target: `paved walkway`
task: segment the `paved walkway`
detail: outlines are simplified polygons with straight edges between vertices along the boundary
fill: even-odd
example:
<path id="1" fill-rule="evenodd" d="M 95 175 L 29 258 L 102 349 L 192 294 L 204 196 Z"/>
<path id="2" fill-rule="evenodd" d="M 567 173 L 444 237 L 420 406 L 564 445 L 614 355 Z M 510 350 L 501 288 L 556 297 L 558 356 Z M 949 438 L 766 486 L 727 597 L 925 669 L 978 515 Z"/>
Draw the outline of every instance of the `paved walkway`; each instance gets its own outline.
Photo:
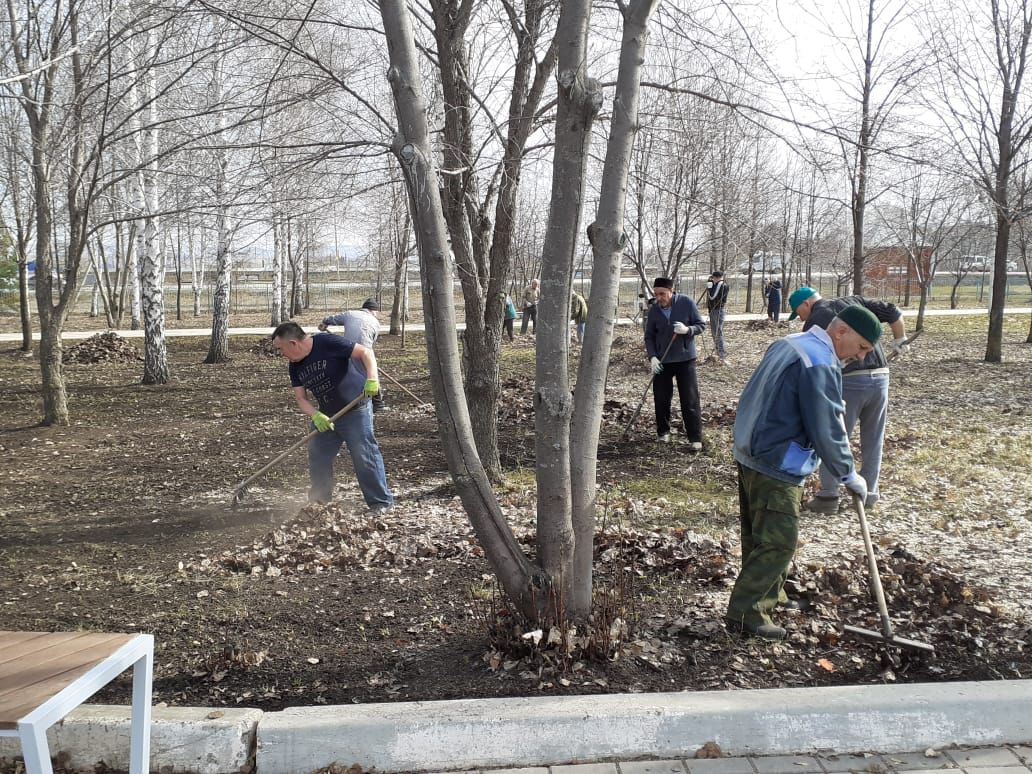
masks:
<path id="1" fill-rule="evenodd" d="M 945 316 L 987 316 L 987 309 L 930 309 L 925 312 L 926 317 Z M 166 328 L 165 333 L 166 337 L 203 337 L 210 336 L 210 326 L 201 328 Z M 266 327 L 248 327 L 228 328 L 229 336 L 264 336 L 272 333 L 272 326 Z M 82 340 L 105 331 L 103 329 L 84 331 L 63 331 L 62 340 Z M 732 314 L 726 316 L 725 321 L 735 322 L 766 319 L 766 314 Z M 122 338 L 143 338 L 143 330 L 120 329 L 115 331 Z M 0 343 L 21 342 L 21 333 L 0 333 Z M 1005 314 L 1032 314 L 1032 307 L 1011 307 L 1005 309 Z M 425 331 L 425 324 L 419 323 L 406 326 L 406 332 L 412 333 Z M 631 325 L 634 321 L 630 318 L 618 318 L 617 325 Z M 904 317 L 917 317 L 916 310 L 904 309 L 903 313 Z M 305 330 L 311 333 L 317 332 L 317 326 L 306 326 Z M 389 325 L 381 324 L 381 333 L 388 333 Z M 39 341 L 40 335 L 38 329 L 33 331 L 33 339 Z M 464 330 L 465 324 L 459 323 L 456 330 Z"/>
<path id="2" fill-rule="evenodd" d="M 932 758 L 921 752 L 873 755 L 781 756 L 762 756 L 625 762 L 511 769 L 486 769 L 482 774 L 805 774 L 844 774 L 851 772 L 874 774 L 949 769 L 959 774 L 1028 774 L 1032 769 L 1032 747 L 1013 746 L 940 750 Z"/>

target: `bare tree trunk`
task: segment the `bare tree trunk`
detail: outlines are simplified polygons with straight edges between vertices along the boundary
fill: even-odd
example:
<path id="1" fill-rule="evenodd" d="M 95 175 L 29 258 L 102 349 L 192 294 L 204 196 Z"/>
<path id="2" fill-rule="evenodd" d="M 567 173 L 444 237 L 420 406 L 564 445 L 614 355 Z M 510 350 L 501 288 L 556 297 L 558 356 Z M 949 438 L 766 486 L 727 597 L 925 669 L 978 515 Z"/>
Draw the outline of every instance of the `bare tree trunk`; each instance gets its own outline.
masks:
<path id="1" fill-rule="evenodd" d="M 381 0 L 380 7 L 390 58 L 389 80 L 399 121 L 394 149 L 405 176 L 420 257 L 423 301 L 430 378 L 442 444 L 452 477 L 479 540 L 506 593 L 526 615 L 537 618 L 547 596 L 548 578 L 525 557 L 496 501 L 489 480 L 478 455 L 462 387 L 453 299 L 453 268 L 450 256 L 449 236 L 443 213 L 437 170 L 434 166 L 419 75 L 418 60 L 406 5 L 402 0 Z"/>
<path id="2" fill-rule="evenodd" d="M 271 326 L 276 327 L 285 320 L 282 316 L 283 302 L 283 249 L 279 216 L 273 218 L 272 225 L 274 249 L 273 254 L 272 289 L 271 314 Z"/>
<path id="3" fill-rule="evenodd" d="M 410 220 L 407 212 L 400 238 L 393 246 L 394 254 L 394 272 L 393 283 L 395 291 L 390 314 L 389 335 L 398 335 L 401 330 L 401 317 L 403 313 L 403 307 L 404 297 L 407 292 L 407 280 L 408 262 L 407 249 Z"/>
<path id="4" fill-rule="evenodd" d="M 230 249 L 230 238 L 227 220 L 227 209 L 222 200 L 224 192 L 222 182 L 225 172 L 225 158 L 219 163 L 218 180 L 216 187 L 220 203 L 217 218 L 216 276 L 212 304 L 212 328 L 209 352 L 204 362 L 210 364 L 226 362 L 230 359 L 228 341 L 232 260 Z"/>
<path id="5" fill-rule="evenodd" d="M 137 330 L 141 328 L 141 281 L 139 261 L 139 249 L 130 247 L 128 256 L 127 279 L 130 298 L 130 330 Z"/>
<path id="6" fill-rule="evenodd" d="M 1006 288 L 1006 265 L 1011 227 L 1009 213 L 997 203 L 996 241 L 992 285 L 992 296 L 990 300 L 988 334 L 984 362 L 1001 362 Z M 1006 202 L 1008 169 L 1007 178 L 1001 173 L 999 201 Z"/>
<path id="7" fill-rule="evenodd" d="M 606 378 L 614 332 L 622 255 L 627 238 L 624 229 L 627 178 L 634 141 L 638 126 L 638 101 L 640 78 L 646 44 L 648 20 L 658 0 L 633 0 L 623 12 L 623 34 L 619 71 L 597 215 L 587 232 L 593 248 L 592 278 L 585 335 L 578 370 L 573 414 L 570 453 L 573 533 L 575 539 L 572 594 L 566 608 L 572 618 L 582 618 L 590 612 L 592 603 L 593 546 L 597 487 L 597 456 Z"/>
<path id="8" fill-rule="evenodd" d="M 918 314 L 915 323 L 915 331 L 923 330 L 924 324 L 924 319 L 927 306 L 929 291 L 931 283 L 931 278 L 930 280 L 921 282 L 919 287 L 920 291 L 919 305 Z"/>
<path id="9" fill-rule="evenodd" d="M 873 45 L 873 35 L 875 20 L 874 0 L 868 0 L 868 10 L 866 30 L 866 44 L 861 99 L 861 121 L 857 149 L 858 155 L 853 177 L 851 208 L 853 231 L 852 261 L 853 271 L 853 294 L 862 296 L 864 280 L 864 221 L 866 206 L 867 179 L 869 167 L 869 151 L 872 134 L 871 120 L 872 74 L 875 53 Z"/>
<path id="10" fill-rule="evenodd" d="M 20 253 L 18 261 L 19 293 L 19 308 L 22 337 L 22 342 L 20 348 L 21 352 L 32 352 L 32 325 L 29 298 L 30 291 L 28 281 L 28 269 L 27 262 L 24 257 L 24 253 Z"/>
<path id="11" fill-rule="evenodd" d="M 138 174 L 142 209 L 146 216 L 140 235 L 139 247 L 144 335 L 144 359 L 143 384 L 166 384 L 170 378 L 165 338 L 163 297 L 164 269 L 158 235 L 158 221 L 159 195 L 157 187 L 157 160 L 159 152 L 156 100 L 156 74 L 153 68 L 149 68 L 144 77 L 143 112 L 145 125 L 140 140 L 140 170 Z M 146 36 L 147 50 L 142 59 L 152 57 L 157 41 L 153 27 Z M 141 61 L 140 68 L 147 66 Z"/>
<path id="12" fill-rule="evenodd" d="M 208 364 L 215 364 L 229 361 L 228 331 L 230 312 L 230 298 L 232 271 L 232 258 L 230 250 L 231 238 L 226 197 L 228 158 L 227 151 L 220 147 L 215 151 L 215 199 L 217 208 L 216 221 L 216 275 L 212 306 L 212 325 L 209 351 L 204 362 Z M 211 86 L 213 104 L 220 104 L 222 100 L 224 63 L 219 58 L 213 66 Z M 220 109 L 217 116 L 220 138 L 225 127 L 226 115 Z"/>
<path id="13" fill-rule="evenodd" d="M 556 115 L 551 203 L 542 256 L 541 291 L 536 329 L 535 449 L 538 490 L 537 538 L 539 562 L 552 580 L 558 609 L 572 601 L 574 545 L 570 476 L 570 425 L 573 407 L 569 376 L 569 327 L 572 273 L 583 198 L 583 187 L 593 121 L 602 104 L 601 84 L 586 75 L 587 35 L 591 0 L 572 0 L 562 4 L 556 37 L 558 44 L 558 103 Z M 596 311 L 610 314 L 610 309 Z"/>

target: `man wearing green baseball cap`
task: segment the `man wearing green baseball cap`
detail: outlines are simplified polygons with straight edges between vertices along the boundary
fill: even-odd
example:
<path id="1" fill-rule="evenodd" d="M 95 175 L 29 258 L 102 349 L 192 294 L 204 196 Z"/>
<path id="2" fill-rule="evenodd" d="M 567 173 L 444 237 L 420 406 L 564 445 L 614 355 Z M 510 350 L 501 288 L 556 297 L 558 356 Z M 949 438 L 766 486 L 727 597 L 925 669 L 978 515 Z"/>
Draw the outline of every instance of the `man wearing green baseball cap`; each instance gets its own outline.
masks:
<path id="1" fill-rule="evenodd" d="M 725 619 L 729 629 L 771 640 L 784 639 L 787 630 L 773 623 L 771 613 L 778 604 L 787 602 L 783 587 L 798 540 L 798 525 L 804 480 L 822 463 L 838 481 L 863 499 L 868 495 L 865 480 L 856 472 L 842 418 L 842 380 L 840 363 L 864 356 L 872 350 L 882 331 L 878 319 L 863 307 L 851 306 L 827 326 L 784 337 L 771 345 L 740 396 L 734 428 L 734 454 L 738 469 L 742 565 L 729 601 Z"/>
<path id="2" fill-rule="evenodd" d="M 843 369 L 842 391 L 845 408 L 844 418 L 847 432 L 850 436 L 859 422 L 861 473 L 869 489 L 864 507 L 873 508 L 880 498 L 879 479 L 887 417 L 890 373 L 887 356 L 881 345 L 876 344 L 872 352 L 862 359 L 846 364 Z M 813 288 L 799 288 L 800 299 L 790 300 L 794 314 L 804 321 L 804 332 L 815 326 L 825 327 L 848 307 L 863 308 L 873 314 L 881 324 L 888 324 L 894 337 L 892 348 L 896 355 L 905 355 L 909 348 L 901 312 L 894 304 L 857 295 L 824 300 Z M 807 510 L 828 514 L 837 512 L 839 505 L 839 483 L 822 467 L 820 475 L 821 485 L 817 495 L 804 505 Z"/>
<path id="3" fill-rule="evenodd" d="M 818 293 L 815 289 L 808 287 L 800 287 L 794 291 L 789 297 L 789 304 L 791 313 L 788 319 L 790 321 L 794 320 L 808 309 L 820 297 Z"/>

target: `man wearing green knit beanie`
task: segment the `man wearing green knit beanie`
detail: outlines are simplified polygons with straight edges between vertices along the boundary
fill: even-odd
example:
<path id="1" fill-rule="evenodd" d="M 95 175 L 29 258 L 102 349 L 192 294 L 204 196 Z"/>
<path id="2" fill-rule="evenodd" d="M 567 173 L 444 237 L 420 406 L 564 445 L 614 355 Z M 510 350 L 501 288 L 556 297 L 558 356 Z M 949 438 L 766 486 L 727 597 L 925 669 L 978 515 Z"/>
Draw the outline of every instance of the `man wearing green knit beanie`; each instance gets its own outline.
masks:
<path id="1" fill-rule="evenodd" d="M 797 544 L 802 494 L 806 478 L 823 463 L 838 482 L 863 500 L 868 495 L 865 482 L 855 469 L 846 430 L 842 421 L 842 364 L 868 355 L 881 333 L 877 318 L 859 306 L 832 320 L 826 330 L 820 326 L 773 342 L 740 396 L 733 432 L 734 454 L 738 472 L 742 562 L 725 614 L 728 629 L 775 641 L 786 637 L 786 630 L 773 621 L 772 614 L 777 606 L 790 603 L 783 588 Z"/>

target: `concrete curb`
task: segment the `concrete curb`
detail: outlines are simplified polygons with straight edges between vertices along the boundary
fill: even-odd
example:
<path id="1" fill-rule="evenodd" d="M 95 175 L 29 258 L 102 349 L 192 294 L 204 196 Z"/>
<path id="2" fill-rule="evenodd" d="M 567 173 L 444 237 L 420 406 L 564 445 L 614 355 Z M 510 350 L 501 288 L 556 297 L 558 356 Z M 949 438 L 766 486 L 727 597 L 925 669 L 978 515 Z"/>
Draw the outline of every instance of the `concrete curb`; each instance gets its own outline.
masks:
<path id="1" fill-rule="evenodd" d="M 1007 681 L 619 695 L 415 702 L 294 708 L 269 714 L 256 709 L 155 708 L 153 713 L 151 771 L 229 774 L 248 772 L 255 763 L 258 774 L 304 774 L 336 763 L 381 772 L 466 770 L 486 768 L 513 768 L 647 758 L 690 758 L 705 742 L 716 741 L 725 755 L 785 755 L 814 753 L 894 752 L 949 747 L 1032 743 L 1032 681 Z M 91 768 L 100 761 L 117 771 L 128 769 L 129 707 L 96 705 L 78 709 L 49 733 L 52 755 L 64 754 L 70 768 Z M 15 739 L 0 739 L 0 758 L 21 755 Z"/>
<path id="2" fill-rule="evenodd" d="M 707 741 L 716 741 L 726 755 L 791 754 L 819 751 L 848 752 L 913 750 L 954 745 L 991 745 L 1032 741 L 1032 681 L 980 682 L 570 697 L 447 701 L 298 708 L 265 715 L 260 721 L 256 762 L 258 774 L 301 774 L 335 763 L 392 772 L 539 766 L 643 758 L 688 758 Z"/>
<path id="3" fill-rule="evenodd" d="M 194 772 L 198 774 L 227 774 L 251 769 L 258 723 L 264 712 L 257 709 L 213 709 L 186 707 L 155 707 L 152 712 L 150 770 L 154 772 Z M 100 762 L 117 771 L 129 771 L 130 710 L 129 706 L 83 705 L 47 731 L 51 757 L 63 757 L 65 768 L 91 770 Z M 17 738 L 3 737 L 0 741 L 0 757 L 14 758 L 22 755 Z"/>

